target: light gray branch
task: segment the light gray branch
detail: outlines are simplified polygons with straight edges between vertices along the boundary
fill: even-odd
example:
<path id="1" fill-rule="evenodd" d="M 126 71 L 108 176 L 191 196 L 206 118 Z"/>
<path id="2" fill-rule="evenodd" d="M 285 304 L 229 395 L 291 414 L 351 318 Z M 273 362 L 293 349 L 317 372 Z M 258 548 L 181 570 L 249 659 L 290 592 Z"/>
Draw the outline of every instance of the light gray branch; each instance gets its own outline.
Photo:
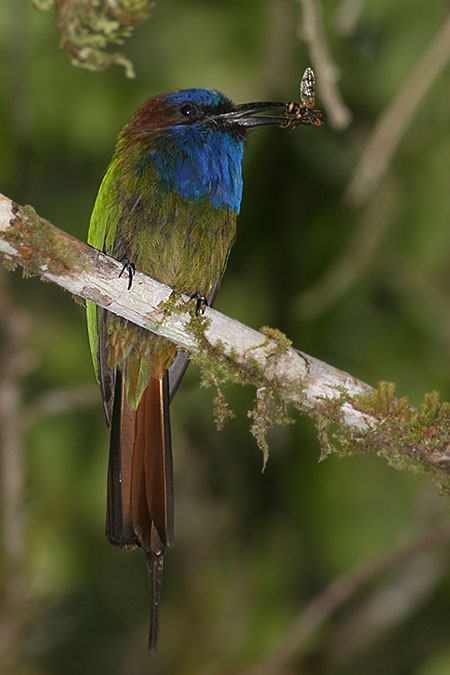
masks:
<path id="1" fill-rule="evenodd" d="M 441 485 L 447 480 L 450 468 L 449 411 L 434 400 L 427 402 L 435 417 L 430 428 L 431 413 L 417 421 L 413 410 L 405 405 L 398 407 L 394 399 L 336 368 L 284 344 L 275 334 L 258 332 L 210 308 L 205 311 L 205 324 L 193 317 L 192 303 L 187 296 L 176 295 L 175 300 L 171 289 L 136 271 L 131 290 L 127 290 L 128 279 L 120 276 L 122 264 L 63 232 L 41 217 L 30 207 L 21 207 L 0 194 L 0 252 L 10 266 L 17 264 L 46 280 L 51 281 L 69 291 L 166 338 L 193 354 L 209 354 L 213 360 L 221 361 L 243 381 L 254 383 L 261 398 L 268 391 L 276 402 L 291 403 L 298 409 L 312 415 L 319 423 L 319 432 L 330 423 L 340 427 L 339 440 L 345 451 L 350 451 L 350 443 L 359 445 L 359 450 L 382 452 L 390 462 L 403 468 L 398 459 L 410 460 L 414 467 L 434 472 Z M 374 407 L 362 406 L 358 396 L 374 396 Z M 328 428 L 321 438 L 324 443 L 330 438 Z"/>
<path id="2" fill-rule="evenodd" d="M 42 228 L 42 220 L 28 206 L 17 210 L 13 202 L 0 194 L 0 252 L 16 263 L 37 273 L 42 278 L 55 283 L 75 295 L 94 302 L 104 308 L 168 339 L 182 348 L 194 353 L 201 348 L 194 332 L 187 327 L 193 317 L 188 310 L 189 298 L 181 296 L 179 301 L 186 302 L 186 310 L 168 314 L 162 306 L 171 298 L 172 289 L 136 271 L 131 290 L 127 290 L 128 277 L 120 277 L 121 263 L 77 240 L 44 221 L 48 233 L 33 235 L 32 230 Z M 350 396 L 370 393 L 370 387 L 348 374 L 292 348 L 274 354 L 277 344 L 266 336 L 210 308 L 206 308 L 204 316 L 209 324 L 205 332 L 205 338 L 212 347 L 220 343 L 225 354 L 231 357 L 238 367 L 256 362 L 265 375 L 268 385 L 283 382 L 287 400 L 313 410 L 325 398 L 340 397 L 344 388 Z M 350 424 L 361 428 L 371 421 L 347 403 L 343 408 Z M 19 228 L 25 236 L 20 243 L 7 236 L 9 230 Z M 53 247 L 46 245 L 52 236 Z"/>

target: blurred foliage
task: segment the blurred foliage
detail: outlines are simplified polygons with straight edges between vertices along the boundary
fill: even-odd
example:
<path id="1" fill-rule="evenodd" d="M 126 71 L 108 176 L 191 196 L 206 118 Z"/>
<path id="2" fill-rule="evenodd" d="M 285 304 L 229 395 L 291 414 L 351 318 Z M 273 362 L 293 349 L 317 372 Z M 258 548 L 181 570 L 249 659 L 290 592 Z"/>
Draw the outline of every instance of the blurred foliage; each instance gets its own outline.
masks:
<path id="1" fill-rule="evenodd" d="M 0 333 L 5 360 L 4 331 L 16 309 L 28 319 L 16 349 L 22 354 L 17 419 L 25 454 L 25 486 L 18 520 L 25 525 L 25 549 L 19 567 L 1 563 L 0 644 L 17 629 L 8 651 L 10 672 L 25 675 L 67 675 L 103 671 L 112 674 L 232 674 L 261 661 L 310 600 L 341 573 L 448 517 L 448 501 L 438 497 L 430 480 L 390 468 L 382 459 L 366 455 L 317 463 L 319 449 L 312 424 L 306 420 L 270 432 L 271 455 L 265 473 L 245 416 L 255 392 L 233 385 L 223 390 L 236 415 L 219 434 L 213 424 L 211 391 L 199 388 L 198 371 L 191 367 L 172 407 L 175 465 L 177 546 L 166 558 L 159 654 L 152 659 L 146 652 L 147 606 L 145 562 L 140 553 L 126 554 L 108 545 L 103 535 L 105 484 L 108 439 L 100 402 L 52 414 L 42 399 L 49 392 L 94 385 L 82 310 L 66 293 L 16 272 L 0 276 L 0 296 L 10 300 Z M 343 35 L 334 19 L 349 0 L 325 0 L 323 14 L 329 46 L 341 74 L 339 85 L 353 115 L 352 127 L 340 134 L 331 129 L 261 130 L 250 137 L 244 165 L 245 185 L 238 238 L 215 306 L 251 326 L 276 325 L 298 347 L 370 383 L 395 380 L 398 393 L 419 404 L 425 392 L 437 389 L 444 400 L 450 398 L 450 209 L 448 171 L 450 153 L 449 68 L 444 71 L 421 104 L 375 194 L 369 199 L 370 219 L 342 198 L 354 165 L 375 122 L 446 17 L 448 2 L 366 0 L 356 21 Z M 117 130 L 144 99 L 157 92 L 192 86 L 216 87 L 238 101 L 297 98 L 298 81 L 310 59 L 298 35 L 299 5 L 294 2 L 176 0 L 160 2 L 149 20 L 126 43 L 123 50 L 136 67 L 137 78 L 127 80 L 119 68 L 97 73 L 73 68 L 58 44 L 60 39 L 53 14 L 34 11 L 26 0 L 4 0 L 0 5 L 0 172 L 2 192 L 21 203 L 31 203 L 39 213 L 77 237 L 84 238 L 99 181 L 111 155 Z M 350 675 L 446 675 L 449 670 L 450 583 L 447 548 L 439 546 L 373 579 L 310 639 L 279 673 Z M 320 311 L 302 314 L 304 294 L 318 283 L 348 246 L 359 227 L 362 242 L 372 242 L 364 256 L 350 249 L 344 271 L 353 281 L 338 295 L 329 287 Z M 12 612 L 18 577 L 26 596 Z"/>

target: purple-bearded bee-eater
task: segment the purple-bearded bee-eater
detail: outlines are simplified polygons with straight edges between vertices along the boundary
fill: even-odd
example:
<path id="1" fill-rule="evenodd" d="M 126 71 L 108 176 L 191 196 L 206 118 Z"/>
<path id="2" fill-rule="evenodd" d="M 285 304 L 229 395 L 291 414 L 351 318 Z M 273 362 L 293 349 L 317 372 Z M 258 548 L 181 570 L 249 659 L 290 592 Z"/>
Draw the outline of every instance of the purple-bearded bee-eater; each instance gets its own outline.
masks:
<path id="1" fill-rule="evenodd" d="M 303 122 L 299 103 L 292 121 L 287 103 L 260 102 L 236 105 L 217 90 L 194 88 L 152 97 L 132 116 L 119 135 L 113 157 L 100 186 L 91 217 L 88 244 L 124 262 L 129 288 L 135 268 L 173 289 L 212 303 L 236 235 L 236 218 L 240 208 L 242 189 L 242 161 L 247 131 L 262 125 L 322 124 L 321 113 L 306 108 Z M 151 582 L 151 601 L 149 648 L 155 651 L 158 634 L 158 614 L 164 553 L 174 544 L 172 459 L 169 414 L 169 404 L 187 365 L 187 355 L 170 342 L 88 302 L 87 313 L 91 352 L 102 395 L 106 420 L 111 429 L 107 489 L 106 535 L 111 543 L 128 550 L 141 546 L 146 553 Z"/>

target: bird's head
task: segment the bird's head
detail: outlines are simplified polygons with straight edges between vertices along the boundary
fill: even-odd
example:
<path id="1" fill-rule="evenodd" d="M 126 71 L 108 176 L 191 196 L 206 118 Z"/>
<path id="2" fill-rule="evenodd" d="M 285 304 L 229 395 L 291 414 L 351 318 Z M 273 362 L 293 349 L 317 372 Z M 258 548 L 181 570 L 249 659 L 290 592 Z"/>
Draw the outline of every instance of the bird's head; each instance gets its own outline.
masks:
<path id="1" fill-rule="evenodd" d="M 257 102 L 236 105 L 218 90 L 193 88 L 156 96 L 141 106 L 129 121 L 124 130 L 124 135 L 130 138 L 140 138 L 174 132 L 182 135 L 184 131 L 189 134 L 189 128 L 201 131 L 214 131 L 220 129 L 236 136 L 243 140 L 248 130 L 258 126 L 272 124 L 279 125 L 286 122 L 285 111 L 288 104 L 279 102 Z"/>
<path id="2" fill-rule="evenodd" d="M 156 171 L 162 192 L 174 192 L 191 200 L 208 198 L 213 206 L 219 208 L 227 207 L 239 213 L 242 190 L 242 161 L 245 138 L 249 129 L 268 124 L 281 125 L 286 123 L 287 103 L 261 102 L 236 105 L 217 90 L 194 88 L 157 96 L 149 100 L 135 113 L 121 132 L 116 150 L 116 157 L 132 170 L 135 177 L 145 179 L 149 171 Z"/>

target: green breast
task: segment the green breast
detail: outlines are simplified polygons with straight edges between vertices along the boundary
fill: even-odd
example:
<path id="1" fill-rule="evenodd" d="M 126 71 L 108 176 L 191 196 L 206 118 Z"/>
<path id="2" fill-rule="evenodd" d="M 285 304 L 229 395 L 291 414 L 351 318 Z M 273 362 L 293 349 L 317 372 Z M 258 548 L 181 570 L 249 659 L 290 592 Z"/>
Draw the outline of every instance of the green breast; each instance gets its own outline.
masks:
<path id="1" fill-rule="evenodd" d="M 190 199 L 175 193 L 167 193 L 162 189 L 154 169 L 147 167 L 137 176 L 126 172 L 115 182 L 118 188 L 114 199 L 117 211 L 117 227 L 112 254 L 119 258 L 126 256 L 138 269 L 161 282 L 170 285 L 180 292 L 208 294 L 221 277 L 232 245 L 236 235 L 236 214 L 227 207 L 215 208 L 207 198 Z"/>
<path id="2" fill-rule="evenodd" d="M 119 165 L 115 163 L 109 169 L 104 179 L 92 217 L 103 218 L 105 250 L 118 259 L 126 258 L 135 265 L 136 269 L 179 291 L 191 295 L 198 293 L 208 297 L 221 279 L 236 232 L 236 213 L 227 207 L 215 208 L 207 198 L 190 199 L 162 189 L 154 169 L 146 166 L 137 176 L 133 167 L 123 163 Z M 174 345 L 111 314 L 108 320 L 108 360 L 111 367 L 120 366 L 129 372 L 128 400 L 136 408 L 150 374 L 158 376 L 161 370 L 170 366 L 176 351 Z M 91 236 L 91 244 L 98 247 L 98 238 Z"/>

